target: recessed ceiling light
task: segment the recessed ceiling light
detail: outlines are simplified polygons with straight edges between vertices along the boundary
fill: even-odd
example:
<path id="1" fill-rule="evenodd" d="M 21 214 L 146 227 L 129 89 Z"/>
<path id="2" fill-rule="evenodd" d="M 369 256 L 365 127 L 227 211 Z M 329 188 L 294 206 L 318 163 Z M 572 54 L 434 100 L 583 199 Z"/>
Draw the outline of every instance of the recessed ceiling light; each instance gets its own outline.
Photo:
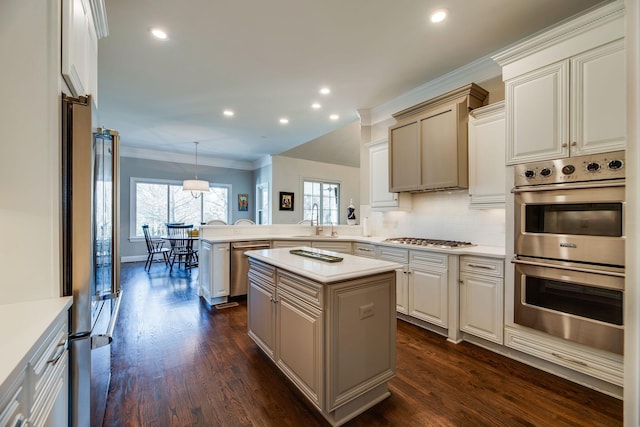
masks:
<path id="1" fill-rule="evenodd" d="M 280 124 L 288 124 L 289 122 L 290 121 L 286 118 L 280 118 L 279 120 Z"/>
<path id="2" fill-rule="evenodd" d="M 430 18 L 432 23 L 439 23 L 445 20 L 449 12 L 445 9 L 440 9 L 438 10 L 437 10 L 432 13 Z"/>
<path id="3" fill-rule="evenodd" d="M 316 102 L 317 103 L 314 103 L 310 106 L 314 109 L 320 109 L 322 107 L 321 104 L 320 104 Z"/>
<path id="4" fill-rule="evenodd" d="M 226 109 L 228 110 L 224 110 L 223 113 L 224 116 L 230 117 L 234 116 L 234 112 L 232 110 Z"/>
<path id="5" fill-rule="evenodd" d="M 339 119 L 339 115 L 337 114 L 331 114 L 329 117 L 330 120 L 337 120 Z"/>
<path id="6" fill-rule="evenodd" d="M 151 31 L 152 35 L 156 38 L 160 40 L 167 40 L 168 38 L 168 36 L 166 32 L 162 30 L 157 28 L 153 28 Z"/>
<path id="7" fill-rule="evenodd" d="M 328 87 L 324 87 L 319 90 L 319 92 L 320 94 L 325 95 L 329 94 L 331 91 Z"/>

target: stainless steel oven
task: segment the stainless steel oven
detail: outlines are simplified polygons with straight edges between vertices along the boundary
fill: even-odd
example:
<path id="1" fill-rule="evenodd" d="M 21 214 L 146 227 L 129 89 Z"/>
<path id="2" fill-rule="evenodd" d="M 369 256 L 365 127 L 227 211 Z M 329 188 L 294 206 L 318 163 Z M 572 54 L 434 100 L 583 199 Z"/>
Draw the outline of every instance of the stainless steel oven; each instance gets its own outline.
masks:
<path id="1" fill-rule="evenodd" d="M 552 335 L 616 353 L 623 354 L 623 321 L 625 246 L 624 216 L 625 212 L 625 183 L 624 152 L 614 152 L 515 166 L 515 268 L 516 272 L 514 318 L 515 323 L 542 331 Z"/>

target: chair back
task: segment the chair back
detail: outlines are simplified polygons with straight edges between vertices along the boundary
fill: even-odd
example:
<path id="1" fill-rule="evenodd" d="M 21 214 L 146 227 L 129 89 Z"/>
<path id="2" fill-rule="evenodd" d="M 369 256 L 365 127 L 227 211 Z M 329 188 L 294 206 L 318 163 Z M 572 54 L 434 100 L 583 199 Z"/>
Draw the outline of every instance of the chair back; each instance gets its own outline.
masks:
<path id="1" fill-rule="evenodd" d="M 235 221 L 234 225 L 245 224 L 251 225 L 255 225 L 255 222 L 249 219 L 240 219 L 236 221 Z"/>
<path id="2" fill-rule="evenodd" d="M 148 251 L 151 252 L 153 251 L 154 247 L 151 236 L 150 237 L 149 227 L 146 223 L 145 225 L 142 225 L 142 227 Z"/>
<path id="3" fill-rule="evenodd" d="M 227 223 L 225 221 L 216 219 L 217 220 L 211 220 L 206 223 L 206 225 L 227 225 Z"/>
<path id="4" fill-rule="evenodd" d="M 187 225 L 181 225 L 167 224 L 167 234 L 173 252 L 186 252 L 191 251 L 192 247 L 192 241 L 189 237 L 188 232 L 193 228 L 193 224 Z"/>

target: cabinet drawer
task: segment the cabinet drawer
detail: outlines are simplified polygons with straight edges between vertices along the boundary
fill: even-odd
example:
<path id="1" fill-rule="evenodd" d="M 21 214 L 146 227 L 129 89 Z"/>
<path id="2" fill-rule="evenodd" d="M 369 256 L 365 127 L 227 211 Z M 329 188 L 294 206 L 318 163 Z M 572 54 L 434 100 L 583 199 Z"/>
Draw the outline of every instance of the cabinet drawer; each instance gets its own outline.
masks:
<path id="1" fill-rule="evenodd" d="M 377 258 L 383 260 L 401 263 L 404 264 L 408 263 L 409 259 L 409 254 L 408 250 L 404 249 L 400 249 L 383 246 L 377 246 Z"/>
<path id="2" fill-rule="evenodd" d="M 266 282 L 270 284 L 275 286 L 276 280 L 276 269 L 272 266 L 261 262 L 251 258 L 249 260 L 250 270 L 249 274 L 261 279 Z"/>
<path id="3" fill-rule="evenodd" d="M 376 257 L 376 247 L 373 245 L 365 243 L 354 243 L 354 255 L 365 257 L 374 258 Z"/>
<path id="4" fill-rule="evenodd" d="M 623 386 L 623 363 L 622 356 L 611 354 L 604 355 L 579 348 L 568 343 L 559 341 L 553 338 L 549 338 L 517 329 L 505 328 L 505 345 L 520 351 L 591 376 L 619 386 Z"/>
<path id="5" fill-rule="evenodd" d="M 23 370 L 16 380 L 9 386 L 5 389 L 4 387 L 0 388 L 0 426 L 11 426 L 20 425 L 17 421 L 26 419 L 27 414 L 26 405 L 26 398 L 24 381 L 25 377 Z"/>
<path id="6" fill-rule="evenodd" d="M 29 362 L 28 371 L 30 375 L 32 387 L 32 392 L 34 396 L 34 402 L 43 393 L 48 383 L 55 374 L 58 363 L 66 363 L 67 351 L 66 347 L 67 343 L 67 334 L 68 328 L 66 318 L 65 321 L 58 323 L 43 342 Z"/>
<path id="7" fill-rule="evenodd" d="M 289 273 L 284 271 L 279 271 L 278 282 L 278 292 L 283 291 L 306 302 L 315 307 L 322 310 L 323 302 L 322 285 L 318 283 Z"/>
<path id="8" fill-rule="evenodd" d="M 460 271 L 497 277 L 504 277 L 504 261 L 501 259 L 470 256 L 460 256 Z"/>
<path id="9" fill-rule="evenodd" d="M 329 242 L 321 241 L 323 242 L 313 241 L 311 245 L 314 248 L 320 249 L 342 253 L 351 254 L 352 252 L 352 242 L 335 242 L 337 241 Z"/>
<path id="10" fill-rule="evenodd" d="M 448 256 L 444 254 L 432 252 L 420 251 L 415 251 L 411 250 L 409 254 L 409 263 L 412 265 L 419 265 L 432 266 L 444 269 L 448 268 Z"/>
<path id="11" fill-rule="evenodd" d="M 284 240 L 279 240 L 275 241 L 272 241 L 272 248 L 279 248 L 300 247 L 311 247 L 311 241 L 293 240 L 288 241 Z"/>

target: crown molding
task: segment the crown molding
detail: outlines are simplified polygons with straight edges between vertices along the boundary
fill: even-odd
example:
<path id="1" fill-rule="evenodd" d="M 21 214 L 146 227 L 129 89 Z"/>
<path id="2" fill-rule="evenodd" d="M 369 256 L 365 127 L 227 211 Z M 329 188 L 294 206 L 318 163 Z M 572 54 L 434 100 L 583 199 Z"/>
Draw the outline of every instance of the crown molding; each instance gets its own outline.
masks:
<path id="1" fill-rule="evenodd" d="M 193 154 L 186 154 L 130 147 L 121 145 L 120 150 L 120 157 L 124 157 L 151 160 L 179 163 L 194 165 L 195 163 Z M 198 165 L 203 166 L 219 167 L 224 168 L 247 170 L 254 170 L 253 162 L 235 160 L 205 156 L 198 154 Z"/>
<path id="2" fill-rule="evenodd" d="M 252 163 L 253 167 L 253 171 L 272 164 L 272 155 L 267 155 L 257 160 Z"/>
<path id="3" fill-rule="evenodd" d="M 614 20 L 619 19 L 624 16 L 624 3 L 620 0 L 599 7 L 597 6 L 576 17 L 571 17 L 552 27 L 545 29 L 538 33 L 499 52 L 492 56 L 493 60 L 503 67 L 507 65 L 557 44 L 575 37 L 586 32 L 602 26 Z"/>
<path id="4" fill-rule="evenodd" d="M 469 84 L 471 82 L 482 82 L 501 75 L 501 69 L 493 60 L 489 54 L 479 59 L 417 87 L 387 102 L 373 108 L 368 111 L 369 114 L 361 114 L 362 119 L 369 118 L 368 122 L 363 122 L 363 126 L 370 126 L 388 119 L 395 113 L 406 109 L 410 107 L 436 97 L 443 93 L 451 91 L 463 85 Z"/>

